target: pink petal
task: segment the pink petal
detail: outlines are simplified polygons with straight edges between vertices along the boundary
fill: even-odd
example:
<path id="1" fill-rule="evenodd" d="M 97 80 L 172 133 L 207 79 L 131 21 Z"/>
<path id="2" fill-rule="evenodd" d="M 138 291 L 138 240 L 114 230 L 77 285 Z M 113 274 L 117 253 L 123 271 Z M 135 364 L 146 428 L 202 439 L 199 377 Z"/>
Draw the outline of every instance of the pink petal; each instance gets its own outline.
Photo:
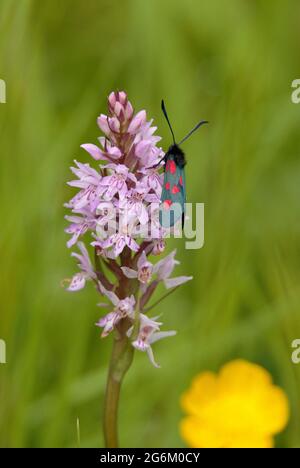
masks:
<path id="1" fill-rule="evenodd" d="M 104 199 L 108 201 L 112 199 L 117 192 L 118 191 L 116 186 L 114 185 L 113 185 L 109 187 L 106 192 L 104 196 Z"/>
<path id="2" fill-rule="evenodd" d="M 142 225 L 145 225 L 148 221 L 149 218 L 148 215 L 147 211 L 143 203 L 141 205 L 141 211 L 139 216 L 139 220 Z"/>
<path id="3" fill-rule="evenodd" d="M 110 133 L 110 129 L 108 125 L 107 118 L 107 116 L 103 114 L 102 114 L 98 117 L 97 122 L 97 123 L 100 129 L 107 135 L 111 134 Z"/>
<path id="4" fill-rule="evenodd" d="M 160 368 L 160 365 L 156 363 L 151 346 L 149 346 L 146 351 L 147 351 L 148 356 L 150 361 L 153 365 L 154 367 L 159 368 Z"/>
<path id="5" fill-rule="evenodd" d="M 136 133 L 139 128 L 146 122 L 146 113 L 143 109 L 142 111 L 138 112 L 131 122 L 128 128 L 128 133 L 132 134 Z"/>
<path id="6" fill-rule="evenodd" d="M 137 183 L 137 180 L 134 174 L 132 173 L 128 173 L 128 176 L 127 177 L 134 182 Z"/>
<path id="7" fill-rule="evenodd" d="M 117 306 L 119 303 L 120 302 L 119 299 L 115 293 L 106 289 L 105 289 L 101 284 L 100 289 L 102 293 L 102 294 L 109 298 L 113 305 Z"/>
<path id="8" fill-rule="evenodd" d="M 171 252 L 168 256 L 161 260 L 156 264 L 154 268 L 154 272 L 157 272 L 159 279 L 163 279 L 164 280 L 169 277 L 173 270 L 176 264 L 180 263 L 179 262 L 175 260 L 176 250 L 175 248 L 175 250 Z"/>
<path id="9" fill-rule="evenodd" d="M 123 250 L 126 244 L 125 240 L 124 238 L 120 238 L 117 242 L 114 247 L 114 251 L 115 257 L 118 257 Z"/>
<path id="10" fill-rule="evenodd" d="M 148 263 L 147 257 L 145 252 L 143 249 L 143 251 L 139 258 L 137 262 L 137 266 L 139 270 L 143 265 L 143 264 Z"/>
<path id="11" fill-rule="evenodd" d="M 121 267 L 122 270 L 124 274 L 127 278 L 137 278 L 138 275 L 136 271 L 130 268 L 126 267 Z"/>
<path id="12" fill-rule="evenodd" d="M 139 245 L 135 242 L 133 238 L 130 238 L 129 235 L 126 239 L 126 243 L 130 249 L 137 252 L 139 249 Z"/>
<path id="13" fill-rule="evenodd" d="M 116 96 L 115 92 L 111 92 L 108 98 L 109 103 L 112 108 L 115 106 L 116 102 Z"/>
<path id="14" fill-rule="evenodd" d="M 75 232 L 72 237 L 67 243 L 67 247 L 70 248 L 74 245 L 75 245 L 81 233 L 80 231 L 76 232 Z"/>
<path id="15" fill-rule="evenodd" d="M 120 115 L 123 111 L 123 107 L 121 103 L 120 102 L 116 102 L 114 106 L 114 113 L 119 117 Z"/>
<path id="16" fill-rule="evenodd" d="M 132 117 L 133 113 L 133 108 L 130 102 L 128 102 L 125 108 L 125 116 L 127 120 L 128 118 L 128 120 Z"/>
<path id="17" fill-rule="evenodd" d="M 112 131 L 118 133 L 120 129 L 120 124 L 119 120 L 115 117 L 112 117 L 108 119 L 108 126 L 111 130 Z"/>
<path id="18" fill-rule="evenodd" d="M 120 103 L 124 105 L 126 102 L 127 98 L 127 94 L 123 91 L 119 91 L 118 94 L 118 96 Z"/>
<path id="19" fill-rule="evenodd" d="M 135 152 L 136 156 L 141 157 L 143 157 L 147 152 L 151 146 L 151 142 L 150 142 L 147 140 L 142 140 L 137 144 L 135 148 Z"/>
<path id="20" fill-rule="evenodd" d="M 132 346 L 138 350 L 142 351 L 143 352 L 147 350 L 149 346 L 148 344 L 141 340 L 138 339 L 132 342 Z"/>
<path id="21" fill-rule="evenodd" d="M 118 192 L 119 194 L 120 200 L 124 200 L 124 198 L 125 198 L 128 191 L 126 183 L 124 182 Z"/>
<path id="22" fill-rule="evenodd" d="M 85 277 L 80 273 L 76 273 L 78 274 L 74 275 L 68 288 L 67 289 L 67 290 L 72 292 L 80 290 L 84 288 L 86 281 Z"/>
<path id="23" fill-rule="evenodd" d="M 111 175 L 107 176 L 105 176 L 101 179 L 100 184 L 102 186 L 108 186 L 112 184 L 113 180 L 113 176 Z"/>
<path id="24" fill-rule="evenodd" d="M 111 247 L 114 243 L 114 238 L 112 237 L 110 237 L 108 238 L 102 242 L 102 243 L 101 247 L 105 249 Z"/>
<path id="25" fill-rule="evenodd" d="M 122 155 L 122 154 L 119 148 L 115 147 L 109 147 L 107 153 L 108 151 L 109 156 L 114 159 L 119 159 Z"/>
<path id="26" fill-rule="evenodd" d="M 107 166 L 109 167 L 116 170 L 117 173 L 122 175 L 126 177 L 123 178 L 126 178 L 128 174 L 129 170 L 128 167 L 123 164 L 113 164 L 113 163 Z"/>
<path id="27" fill-rule="evenodd" d="M 152 344 L 157 341 L 158 341 L 167 337 L 175 336 L 177 333 L 178 332 L 171 330 L 173 331 L 168 331 L 156 332 L 151 336 L 150 340 L 149 340 L 151 344 Z"/>
<path id="28" fill-rule="evenodd" d="M 193 279 L 193 277 L 191 276 L 178 276 L 180 277 L 170 278 L 164 279 L 164 283 L 167 289 L 173 288 L 185 283 Z"/>
<path id="29" fill-rule="evenodd" d="M 96 145 L 92 144 L 84 144 L 80 146 L 86 151 L 96 160 L 105 159 L 105 157 L 101 151 Z"/>

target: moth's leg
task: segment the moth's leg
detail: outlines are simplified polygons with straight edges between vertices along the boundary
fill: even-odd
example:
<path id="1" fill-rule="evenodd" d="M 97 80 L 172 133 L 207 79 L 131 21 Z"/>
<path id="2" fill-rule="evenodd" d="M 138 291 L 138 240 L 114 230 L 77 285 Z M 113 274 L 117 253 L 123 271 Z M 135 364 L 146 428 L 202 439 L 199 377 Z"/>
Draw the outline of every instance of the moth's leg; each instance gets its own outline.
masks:
<path id="1" fill-rule="evenodd" d="M 184 228 L 185 216 L 185 212 L 183 212 L 182 215 L 182 231 Z"/>
<path id="2" fill-rule="evenodd" d="M 160 165 L 162 161 L 166 161 L 167 159 L 167 155 L 164 155 L 161 159 L 157 164 L 153 166 L 155 168 Z"/>

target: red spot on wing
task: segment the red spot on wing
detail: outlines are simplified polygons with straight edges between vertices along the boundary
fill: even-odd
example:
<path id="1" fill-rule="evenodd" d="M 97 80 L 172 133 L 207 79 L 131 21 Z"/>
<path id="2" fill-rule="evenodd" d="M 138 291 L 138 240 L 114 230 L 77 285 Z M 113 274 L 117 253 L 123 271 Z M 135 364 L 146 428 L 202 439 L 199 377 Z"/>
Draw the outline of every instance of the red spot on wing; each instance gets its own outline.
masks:
<path id="1" fill-rule="evenodd" d="M 164 199 L 163 205 L 165 210 L 171 209 L 170 208 L 171 204 L 172 206 L 172 201 L 170 199 L 166 199 L 165 201 Z"/>
<path id="2" fill-rule="evenodd" d="M 179 183 L 182 187 L 183 185 L 183 180 L 181 175 L 179 179 Z"/>
<path id="3" fill-rule="evenodd" d="M 170 182 L 166 182 L 165 187 L 166 190 L 169 190 L 170 188 Z"/>
<path id="4" fill-rule="evenodd" d="M 165 170 L 167 173 L 170 169 L 170 161 L 168 160 L 166 164 Z"/>
<path id="5" fill-rule="evenodd" d="M 170 161 L 169 169 L 171 173 L 171 174 L 175 174 L 177 168 L 175 163 L 174 161 Z"/>
<path id="6" fill-rule="evenodd" d="M 180 190 L 177 185 L 174 185 L 172 189 L 172 194 L 176 194 L 180 192 Z"/>

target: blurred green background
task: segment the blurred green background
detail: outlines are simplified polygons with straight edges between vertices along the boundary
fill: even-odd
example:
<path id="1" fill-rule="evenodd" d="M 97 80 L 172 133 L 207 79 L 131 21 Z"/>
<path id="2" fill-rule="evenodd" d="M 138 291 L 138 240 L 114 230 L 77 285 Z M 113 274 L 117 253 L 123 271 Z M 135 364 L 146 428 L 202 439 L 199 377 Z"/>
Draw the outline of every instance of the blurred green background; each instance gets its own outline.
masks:
<path id="1" fill-rule="evenodd" d="M 164 96 L 177 136 L 183 136 L 200 117 L 212 122 L 185 145 L 189 162 L 187 166 L 188 200 L 205 203 L 205 247 L 197 251 L 186 251 L 182 240 L 170 240 L 168 248 L 177 247 L 181 265 L 175 273 L 193 275 L 195 279 L 159 305 L 157 312 L 163 314 L 166 329 L 178 329 L 178 335 L 154 346 L 155 354 L 163 369 L 153 369 L 144 354 L 136 353 L 134 364 L 125 379 L 120 410 L 121 444 L 127 447 L 184 447 L 178 431 L 178 424 L 182 415 L 178 400 L 195 374 L 205 369 L 217 370 L 225 361 L 240 357 L 262 364 L 271 372 L 276 383 L 286 389 L 291 407 L 289 428 L 276 440 L 279 447 L 300 447 L 300 366 L 291 363 L 291 341 L 300 337 L 299 158 L 299 132 L 300 106 L 291 103 L 291 81 L 300 77 L 299 34 L 300 3 L 296 0 L 238 0 L 224 1 L 124 0 L 0 0 L 0 77 L 7 83 L 7 104 L 0 104 L 0 192 L 1 226 L 0 337 L 7 343 L 7 365 L 0 365 L 0 446 L 68 447 L 76 445 L 76 417 L 80 419 L 82 446 L 103 446 L 101 418 L 107 364 L 112 342 L 111 337 L 101 341 L 94 323 L 99 317 L 96 292 L 91 285 L 77 294 L 66 293 L 60 286 L 61 279 L 72 275 L 77 269 L 65 245 L 66 240 L 63 204 L 74 192 L 65 185 L 70 178 L 69 166 L 74 158 L 85 162 L 91 159 L 79 146 L 86 141 L 96 143 L 98 113 L 106 111 L 106 97 L 111 90 L 125 88 L 136 109 L 145 108 L 158 126 L 165 149 L 171 139 L 160 109 L 160 100 Z"/>

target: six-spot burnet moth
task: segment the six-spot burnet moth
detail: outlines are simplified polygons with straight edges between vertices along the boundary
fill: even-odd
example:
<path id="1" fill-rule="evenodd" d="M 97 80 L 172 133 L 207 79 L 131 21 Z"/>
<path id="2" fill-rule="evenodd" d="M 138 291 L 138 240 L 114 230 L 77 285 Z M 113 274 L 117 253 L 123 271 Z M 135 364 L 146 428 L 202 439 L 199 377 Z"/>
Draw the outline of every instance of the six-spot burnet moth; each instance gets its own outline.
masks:
<path id="1" fill-rule="evenodd" d="M 208 121 L 200 121 L 177 145 L 173 130 L 169 120 L 163 100 L 162 99 L 161 107 L 170 129 L 173 139 L 173 143 L 158 164 L 162 161 L 165 161 L 164 172 L 164 178 L 161 197 L 161 204 L 159 214 L 159 219 L 161 226 L 167 228 L 172 227 L 181 217 L 182 223 L 182 229 L 184 225 L 185 211 L 186 193 L 185 174 L 184 167 L 186 163 L 185 154 L 179 146 L 185 141 L 202 125 L 208 123 Z"/>

